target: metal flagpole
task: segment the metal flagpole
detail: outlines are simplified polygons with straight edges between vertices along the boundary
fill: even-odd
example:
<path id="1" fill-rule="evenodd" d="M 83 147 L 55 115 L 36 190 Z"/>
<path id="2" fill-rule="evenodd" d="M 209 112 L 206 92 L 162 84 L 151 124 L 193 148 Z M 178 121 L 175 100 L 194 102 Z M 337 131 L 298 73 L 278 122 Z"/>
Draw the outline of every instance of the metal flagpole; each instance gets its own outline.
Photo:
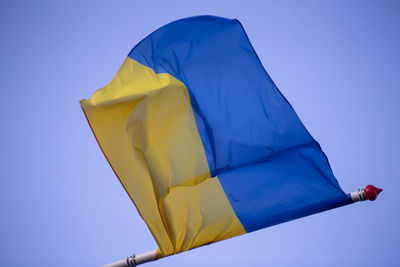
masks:
<path id="1" fill-rule="evenodd" d="M 108 264 L 101 266 L 102 267 L 134 267 L 140 264 L 141 264 L 152 261 L 154 260 L 156 253 L 157 249 L 153 251 L 148 252 L 135 256 L 135 255 L 128 257 L 125 259 Z"/>
<path id="2" fill-rule="evenodd" d="M 148 252 L 135 256 L 135 255 L 128 257 L 125 259 L 108 264 L 101 266 L 102 267 L 134 267 L 140 264 L 146 263 L 147 262 L 154 261 L 157 249 L 153 251 Z M 374 201 L 377 197 L 383 190 L 372 185 L 368 185 L 363 189 L 359 189 L 355 192 L 349 194 L 353 202 L 365 201 L 366 200 Z"/>
<path id="3" fill-rule="evenodd" d="M 374 201 L 377 197 L 382 191 L 383 190 L 372 185 L 368 185 L 363 189 L 357 189 L 359 190 L 350 194 L 350 195 L 353 202 L 363 201 L 367 200 Z"/>

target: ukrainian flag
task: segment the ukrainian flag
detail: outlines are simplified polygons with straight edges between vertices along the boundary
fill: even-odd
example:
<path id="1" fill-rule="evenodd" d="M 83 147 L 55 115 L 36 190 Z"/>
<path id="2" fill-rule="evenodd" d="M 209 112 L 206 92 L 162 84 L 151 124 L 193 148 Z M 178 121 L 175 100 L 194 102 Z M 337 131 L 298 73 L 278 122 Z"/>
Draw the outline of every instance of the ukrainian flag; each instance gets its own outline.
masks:
<path id="1" fill-rule="evenodd" d="M 320 147 L 306 129 L 291 106 L 277 88 L 263 67 L 239 21 L 209 16 L 199 16 L 173 22 L 155 31 L 133 48 L 113 80 L 105 87 L 97 91 L 90 100 L 82 100 L 81 105 L 99 144 L 113 169 L 151 231 L 159 247 L 158 257 L 166 256 L 329 209 L 351 203 L 351 199 L 342 191 L 332 172 L 327 159 Z"/>

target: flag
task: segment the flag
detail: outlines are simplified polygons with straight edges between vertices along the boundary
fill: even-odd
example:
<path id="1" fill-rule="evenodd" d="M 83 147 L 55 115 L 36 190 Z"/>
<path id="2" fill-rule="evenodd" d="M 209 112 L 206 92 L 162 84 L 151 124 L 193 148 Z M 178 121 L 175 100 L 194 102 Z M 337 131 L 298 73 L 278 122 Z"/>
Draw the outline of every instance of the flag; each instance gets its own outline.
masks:
<path id="1" fill-rule="evenodd" d="M 320 146 L 307 131 L 291 106 L 278 89 L 264 69 L 239 21 L 210 16 L 200 16 L 175 21 L 153 32 L 133 48 L 116 75 L 108 85 L 95 92 L 89 100 L 82 100 L 81 105 L 100 146 L 111 166 L 149 228 L 159 247 L 157 257 L 169 255 L 340 206 L 351 203 L 351 198 L 342 191 Z"/>

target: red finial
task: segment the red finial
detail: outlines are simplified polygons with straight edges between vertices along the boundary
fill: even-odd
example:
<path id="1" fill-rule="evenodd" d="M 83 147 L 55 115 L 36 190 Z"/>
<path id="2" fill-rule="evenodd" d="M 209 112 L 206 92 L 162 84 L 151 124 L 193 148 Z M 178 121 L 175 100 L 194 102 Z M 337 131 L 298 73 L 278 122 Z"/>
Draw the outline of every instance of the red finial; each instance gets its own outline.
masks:
<path id="1" fill-rule="evenodd" d="M 364 188 L 364 191 L 367 199 L 372 201 L 376 199 L 379 194 L 380 193 L 381 193 L 383 189 L 378 188 L 372 185 L 369 185 Z"/>

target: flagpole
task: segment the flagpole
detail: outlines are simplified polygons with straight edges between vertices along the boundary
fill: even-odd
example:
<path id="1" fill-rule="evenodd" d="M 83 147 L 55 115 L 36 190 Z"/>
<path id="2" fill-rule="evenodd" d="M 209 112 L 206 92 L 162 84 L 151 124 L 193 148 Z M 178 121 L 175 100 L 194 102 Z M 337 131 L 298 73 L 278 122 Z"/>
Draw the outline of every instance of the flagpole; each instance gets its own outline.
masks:
<path id="1" fill-rule="evenodd" d="M 368 185 L 363 189 L 357 189 L 359 190 L 350 194 L 349 194 L 353 202 L 365 201 L 366 200 L 374 201 L 377 197 L 382 191 L 383 190 L 372 185 Z"/>
<path id="2" fill-rule="evenodd" d="M 101 267 L 134 267 L 140 264 L 146 263 L 147 262 L 154 261 L 157 250 L 147 252 L 136 256 L 134 255 L 122 260 L 117 261 L 112 263 L 100 266 Z M 374 201 L 377 197 L 383 190 L 372 185 L 368 185 L 363 189 L 359 189 L 352 193 L 348 194 L 351 199 L 353 203 L 361 201 L 365 201 L 367 200 Z"/>
<path id="3" fill-rule="evenodd" d="M 140 264 L 146 263 L 147 262 L 154 261 L 157 250 L 153 250 L 142 254 L 130 256 L 125 259 L 114 262 L 109 264 L 103 265 L 100 267 L 134 267 Z"/>

